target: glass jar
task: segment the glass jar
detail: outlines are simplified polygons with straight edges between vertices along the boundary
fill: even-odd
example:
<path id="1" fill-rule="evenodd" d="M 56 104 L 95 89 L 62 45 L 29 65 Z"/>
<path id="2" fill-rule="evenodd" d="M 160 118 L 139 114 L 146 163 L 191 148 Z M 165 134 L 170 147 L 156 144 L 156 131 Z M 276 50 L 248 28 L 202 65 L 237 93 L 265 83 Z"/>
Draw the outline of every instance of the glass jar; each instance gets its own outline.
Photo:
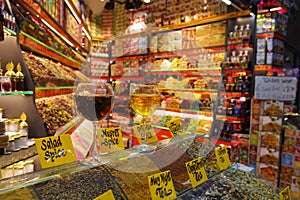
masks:
<path id="1" fill-rule="evenodd" d="M 1 79 L 1 92 L 4 93 L 11 92 L 12 90 L 12 83 L 10 77 L 6 76 L 2 76 Z"/>
<path id="2" fill-rule="evenodd" d="M 8 146 L 6 150 L 10 152 L 14 151 L 15 149 L 15 139 L 12 137 L 10 137 Z"/>
<path id="3" fill-rule="evenodd" d="M 8 131 L 13 132 L 18 132 L 19 130 L 19 119 L 11 119 L 11 124 L 10 128 L 12 128 Z"/>

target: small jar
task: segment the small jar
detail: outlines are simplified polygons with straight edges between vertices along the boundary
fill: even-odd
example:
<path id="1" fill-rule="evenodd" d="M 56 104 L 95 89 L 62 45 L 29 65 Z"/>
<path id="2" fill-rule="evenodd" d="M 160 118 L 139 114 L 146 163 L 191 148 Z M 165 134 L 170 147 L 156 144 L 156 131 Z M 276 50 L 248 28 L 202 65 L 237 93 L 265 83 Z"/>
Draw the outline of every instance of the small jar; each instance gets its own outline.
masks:
<path id="1" fill-rule="evenodd" d="M 26 160 L 24 166 L 24 173 L 29 173 L 34 171 L 34 160 Z"/>
<path id="2" fill-rule="evenodd" d="M 12 156 L 11 161 L 14 162 L 21 160 L 20 159 L 20 149 L 16 149 L 12 152 Z"/>
<path id="3" fill-rule="evenodd" d="M 3 108 L 0 108 L 0 121 L 3 117 Z"/>
<path id="4" fill-rule="evenodd" d="M 13 132 L 18 132 L 19 130 L 19 119 L 11 119 L 11 126 L 9 127 L 11 127 L 10 131 Z"/>
<path id="5" fill-rule="evenodd" d="M 3 163 L 2 166 L 6 166 L 12 163 L 11 159 L 12 157 L 12 153 L 10 152 L 5 152 L 7 153 L 3 155 L 3 161 L 2 159 Z"/>
<path id="6" fill-rule="evenodd" d="M 9 177 L 13 177 L 14 175 L 14 168 L 11 164 L 11 166 L 6 167 L 2 169 L 1 168 L 2 179 L 9 178 Z"/>
<path id="7" fill-rule="evenodd" d="M 25 147 L 27 144 L 28 135 L 26 134 L 20 134 L 20 139 L 21 147 Z"/>
<path id="8" fill-rule="evenodd" d="M 9 143 L 7 149 L 7 151 L 11 152 L 15 150 L 15 141 L 14 137 L 10 137 L 9 139 Z"/>
<path id="9" fill-rule="evenodd" d="M 12 120 L 9 119 L 5 120 L 4 124 L 5 122 L 5 131 L 8 132 L 11 130 L 11 121 Z"/>
<path id="10" fill-rule="evenodd" d="M 21 135 L 17 135 L 13 138 L 15 139 L 15 149 L 18 149 L 22 147 L 22 144 Z"/>
<path id="11" fill-rule="evenodd" d="M 14 168 L 14 176 L 16 176 L 24 174 L 24 166 L 21 164 L 17 164 L 19 165 L 15 165 Z"/>

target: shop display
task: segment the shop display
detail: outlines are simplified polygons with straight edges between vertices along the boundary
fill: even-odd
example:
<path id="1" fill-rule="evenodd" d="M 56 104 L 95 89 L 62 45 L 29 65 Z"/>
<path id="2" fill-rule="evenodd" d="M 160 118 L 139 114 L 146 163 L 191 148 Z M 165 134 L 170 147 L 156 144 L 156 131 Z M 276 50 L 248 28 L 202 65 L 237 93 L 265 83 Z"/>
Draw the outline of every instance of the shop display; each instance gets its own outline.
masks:
<path id="1" fill-rule="evenodd" d="M 121 191 L 109 175 L 105 171 L 104 167 L 93 168 L 89 169 L 79 172 L 68 175 L 65 175 L 34 186 L 35 189 L 40 196 L 44 199 L 94 199 L 109 190 L 112 190 L 114 196 L 116 200 L 126 199 L 125 198 Z"/>
<path id="2" fill-rule="evenodd" d="M 55 133 L 58 128 L 63 126 L 64 125 L 72 119 L 74 115 L 73 98 L 71 94 L 67 94 L 69 95 L 60 95 L 52 97 L 45 98 L 41 98 L 36 100 L 36 105 L 39 112 L 44 122 L 46 128 L 49 135 L 54 135 Z"/>

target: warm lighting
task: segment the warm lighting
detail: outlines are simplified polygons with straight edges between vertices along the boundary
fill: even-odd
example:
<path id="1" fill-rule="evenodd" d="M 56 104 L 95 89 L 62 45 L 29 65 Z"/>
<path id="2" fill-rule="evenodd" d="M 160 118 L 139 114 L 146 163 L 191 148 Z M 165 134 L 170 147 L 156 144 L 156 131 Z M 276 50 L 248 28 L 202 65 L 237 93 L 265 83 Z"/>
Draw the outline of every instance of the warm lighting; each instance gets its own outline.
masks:
<path id="1" fill-rule="evenodd" d="M 70 10 L 72 14 L 75 18 L 78 23 L 81 24 L 81 20 L 77 15 L 77 14 L 71 5 L 68 0 L 65 0 L 66 5 L 67 5 Z"/>
<path id="2" fill-rule="evenodd" d="M 221 0 L 228 5 L 231 5 L 232 2 L 229 0 Z"/>
<path id="3" fill-rule="evenodd" d="M 82 28 L 82 29 L 89 41 L 91 41 L 91 37 L 83 25 Z"/>
<path id="4" fill-rule="evenodd" d="M 250 12 L 250 16 L 254 17 L 256 15 L 252 12 Z"/>
<path id="5" fill-rule="evenodd" d="M 281 10 L 283 8 L 281 7 L 274 7 L 276 8 L 271 8 L 270 10 L 271 12 Z"/>
<path id="6" fill-rule="evenodd" d="M 150 0 L 144 0 L 144 3 L 150 3 L 152 1 Z"/>
<path id="7" fill-rule="evenodd" d="M 63 36 L 54 28 L 47 22 L 43 19 L 40 20 L 50 29 L 59 36 L 68 44 L 72 47 L 74 47 L 74 45 L 67 39 Z"/>

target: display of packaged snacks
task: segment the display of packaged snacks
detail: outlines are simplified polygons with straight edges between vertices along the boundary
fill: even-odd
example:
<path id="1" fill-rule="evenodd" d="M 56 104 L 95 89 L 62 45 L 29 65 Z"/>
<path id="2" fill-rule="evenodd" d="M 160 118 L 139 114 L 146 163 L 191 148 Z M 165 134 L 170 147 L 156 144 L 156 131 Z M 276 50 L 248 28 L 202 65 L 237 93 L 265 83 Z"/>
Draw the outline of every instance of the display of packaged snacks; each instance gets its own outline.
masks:
<path id="1" fill-rule="evenodd" d="M 266 148 L 264 147 L 260 147 L 259 150 L 259 156 L 258 160 L 259 162 L 271 165 L 278 165 L 279 163 L 279 151 L 275 149 Z"/>
<path id="2" fill-rule="evenodd" d="M 282 129 L 282 118 L 278 117 L 265 116 L 261 116 L 260 119 L 260 130 L 265 131 L 277 133 L 281 133 Z"/>
<path id="3" fill-rule="evenodd" d="M 70 200 L 73 199 L 94 199 L 109 190 L 112 190 L 114 196 L 116 200 L 120 200 L 125 199 L 125 196 L 117 186 L 108 173 L 106 173 L 105 169 L 100 166 L 100 167 L 88 169 L 80 172 L 76 172 L 72 174 L 56 178 L 44 183 L 39 184 L 34 186 L 38 194 L 44 199 L 57 199 L 61 200 L 66 199 Z"/>
<path id="4" fill-rule="evenodd" d="M 283 112 L 284 102 L 280 101 L 264 101 L 263 108 L 263 114 L 269 116 L 282 116 L 283 114 Z"/>
<path id="5" fill-rule="evenodd" d="M 258 172 L 257 176 L 263 178 L 270 180 L 277 180 L 278 176 L 278 166 L 268 165 L 267 165 L 263 163 L 259 163 L 257 164 L 258 168 Z"/>
<path id="6" fill-rule="evenodd" d="M 261 199 L 270 200 L 278 200 L 279 196 L 277 192 L 263 181 L 257 178 L 255 178 L 253 174 L 237 169 L 233 168 L 232 168 L 223 172 L 222 171 L 222 176 L 226 177 L 228 179 L 238 186 L 238 188 L 242 191 L 247 195 L 249 199 L 258 199 L 263 200 Z"/>
<path id="7" fill-rule="evenodd" d="M 280 135 L 276 133 L 264 132 L 259 132 L 260 144 L 258 144 L 262 147 L 270 148 L 275 149 L 279 149 L 280 143 Z"/>

